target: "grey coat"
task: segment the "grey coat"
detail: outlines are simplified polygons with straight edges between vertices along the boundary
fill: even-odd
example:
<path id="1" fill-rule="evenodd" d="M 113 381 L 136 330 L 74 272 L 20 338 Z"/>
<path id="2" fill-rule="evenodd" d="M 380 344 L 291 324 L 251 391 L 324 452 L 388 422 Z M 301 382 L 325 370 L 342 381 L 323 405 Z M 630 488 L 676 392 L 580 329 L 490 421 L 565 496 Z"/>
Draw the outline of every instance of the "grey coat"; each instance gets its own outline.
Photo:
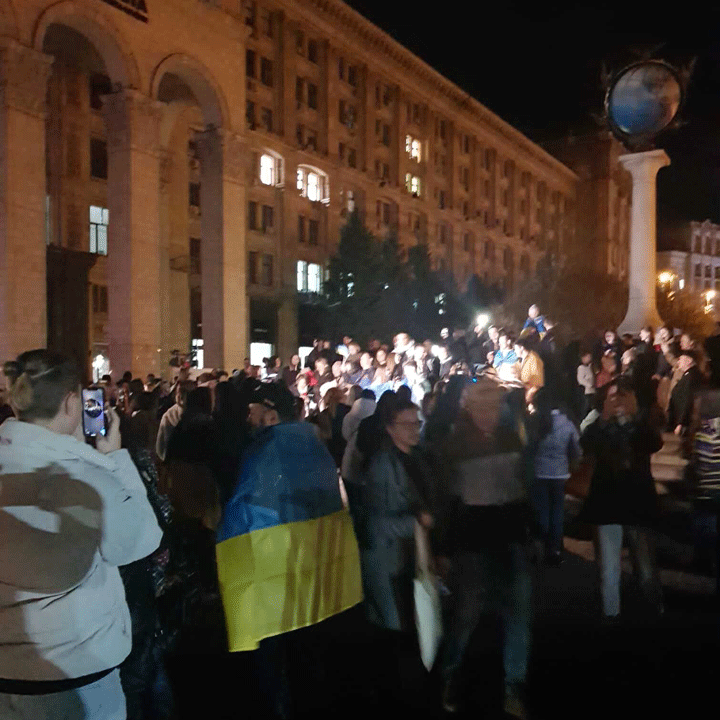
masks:
<path id="1" fill-rule="evenodd" d="M 420 498 L 397 453 L 392 447 L 385 447 L 377 453 L 368 466 L 362 512 L 363 516 L 360 532 L 361 562 L 366 608 L 369 620 L 382 627 L 395 630 L 409 630 L 414 627 L 413 580 L 415 573 L 415 545 L 414 534 L 416 515 L 420 508 Z"/>

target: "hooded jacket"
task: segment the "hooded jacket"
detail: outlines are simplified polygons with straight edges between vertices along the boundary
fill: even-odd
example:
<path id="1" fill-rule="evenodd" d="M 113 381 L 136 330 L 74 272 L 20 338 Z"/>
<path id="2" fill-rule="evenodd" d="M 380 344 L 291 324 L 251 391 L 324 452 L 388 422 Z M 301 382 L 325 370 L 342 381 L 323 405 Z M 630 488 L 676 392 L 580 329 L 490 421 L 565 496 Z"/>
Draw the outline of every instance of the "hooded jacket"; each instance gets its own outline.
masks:
<path id="1" fill-rule="evenodd" d="M 124 660 L 131 648 L 130 617 L 118 568 L 147 556 L 158 547 L 162 535 L 143 483 L 126 449 L 104 455 L 71 436 L 57 434 L 40 426 L 9 419 L 0 428 L 0 678 L 7 680 L 52 681 L 80 678 L 114 668 Z"/>

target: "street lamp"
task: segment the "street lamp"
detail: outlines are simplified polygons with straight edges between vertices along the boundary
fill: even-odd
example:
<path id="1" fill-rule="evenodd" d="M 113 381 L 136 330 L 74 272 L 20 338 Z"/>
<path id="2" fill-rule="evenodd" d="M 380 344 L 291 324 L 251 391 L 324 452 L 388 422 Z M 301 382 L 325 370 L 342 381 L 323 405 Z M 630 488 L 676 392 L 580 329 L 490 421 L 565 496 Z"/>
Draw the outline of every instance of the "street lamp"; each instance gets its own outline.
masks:
<path id="1" fill-rule="evenodd" d="M 490 320 L 489 314 L 479 314 L 476 319 L 476 324 L 478 328 L 483 329 L 486 327 Z"/>
<path id="2" fill-rule="evenodd" d="M 658 274 L 658 282 L 663 286 L 673 283 L 676 277 L 675 274 L 669 271 L 664 271 Z"/>

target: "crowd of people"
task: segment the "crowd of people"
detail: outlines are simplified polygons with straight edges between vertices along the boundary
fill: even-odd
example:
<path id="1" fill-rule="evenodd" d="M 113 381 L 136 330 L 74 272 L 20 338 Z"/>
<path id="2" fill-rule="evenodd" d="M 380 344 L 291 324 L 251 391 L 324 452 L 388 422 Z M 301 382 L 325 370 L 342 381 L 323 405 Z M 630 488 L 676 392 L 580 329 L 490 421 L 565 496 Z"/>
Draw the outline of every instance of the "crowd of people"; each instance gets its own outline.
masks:
<path id="1" fill-rule="evenodd" d="M 702 345 L 687 334 L 644 327 L 637 338 L 609 330 L 588 345 L 562 342 L 558 326 L 533 305 L 522 328 L 484 327 L 443 331 L 441 339 L 420 341 L 400 332 L 391 343 L 317 340 L 303 362 L 297 353 L 285 364 L 277 357 L 230 372 L 206 371 L 193 380 L 186 366 L 169 382 L 152 376 L 101 381 L 107 407 L 107 432 L 89 439 L 83 435 L 80 376 L 69 360 L 46 350 L 30 351 L 4 366 L 8 387 L 0 435 L 2 545 L 0 551 L 0 718 L 112 720 L 177 717 L 164 664 L 170 654 L 203 647 L 253 648 L 258 660 L 258 690 L 267 700 L 268 716 L 292 717 L 293 695 L 281 646 L 300 629 L 347 610 L 362 587 L 362 612 L 378 643 L 377 691 L 384 708 L 457 711 L 463 704 L 462 670 L 467 648 L 483 611 L 494 608 L 502 622 L 506 713 L 527 716 L 526 679 L 532 644 L 533 566 L 562 566 L 566 482 L 582 471 L 591 479 L 579 520 L 594 527 L 602 621 L 614 625 L 621 617 L 620 578 L 622 542 L 629 543 L 649 612 L 663 613 L 663 599 L 653 552 L 652 531 L 660 511 L 649 459 L 661 448 L 663 431 L 679 435 L 689 455 L 698 430 L 717 439 L 715 428 L 701 427 L 696 400 L 703 385 L 720 385 L 720 334 Z M 282 572 L 290 578 L 295 560 L 306 568 L 294 591 L 271 599 L 283 617 L 274 618 L 261 584 L 238 596 L 238 576 L 277 563 L 277 543 L 242 544 L 246 535 L 317 522 L 313 562 L 284 548 Z M 419 548 L 428 548 L 448 612 L 436 666 L 443 685 L 441 698 L 434 699 L 420 652 L 413 591 Z M 344 562 L 321 567 L 322 541 L 343 536 L 342 512 L 348 512 L 352 539 L 336 542 Z M 317 611 L 320 585 L 336 600 Z"/>

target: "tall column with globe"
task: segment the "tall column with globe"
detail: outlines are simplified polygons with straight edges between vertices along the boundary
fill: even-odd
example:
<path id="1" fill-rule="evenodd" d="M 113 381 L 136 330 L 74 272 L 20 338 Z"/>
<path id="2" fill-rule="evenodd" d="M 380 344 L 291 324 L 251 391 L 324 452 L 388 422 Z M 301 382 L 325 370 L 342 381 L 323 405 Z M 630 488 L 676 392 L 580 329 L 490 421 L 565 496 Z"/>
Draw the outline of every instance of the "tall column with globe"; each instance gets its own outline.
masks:
<path id="1" fill-rule="evenodd" d="M 671 163 L 664 150 L 654 149 L 654 141 L 658 134 L 670 126 L 676 117 L 682 101 L 682 84 L 679 73 L 667 63 L 657 60 L 645 60 L 626 67 L 615 76 L 606 93 L 606 113 L 611 130 L 631 152 L 620 157 L 620 162 L 632 174 L 632 214 L 631 218 L 628 309 L 625 318 L 618 329 L 620 333 L 637 333 L 643 327 L 649 325 L 655 327 L 662 323 L 656 307 L 656 177 L 660 169 Z"/>

